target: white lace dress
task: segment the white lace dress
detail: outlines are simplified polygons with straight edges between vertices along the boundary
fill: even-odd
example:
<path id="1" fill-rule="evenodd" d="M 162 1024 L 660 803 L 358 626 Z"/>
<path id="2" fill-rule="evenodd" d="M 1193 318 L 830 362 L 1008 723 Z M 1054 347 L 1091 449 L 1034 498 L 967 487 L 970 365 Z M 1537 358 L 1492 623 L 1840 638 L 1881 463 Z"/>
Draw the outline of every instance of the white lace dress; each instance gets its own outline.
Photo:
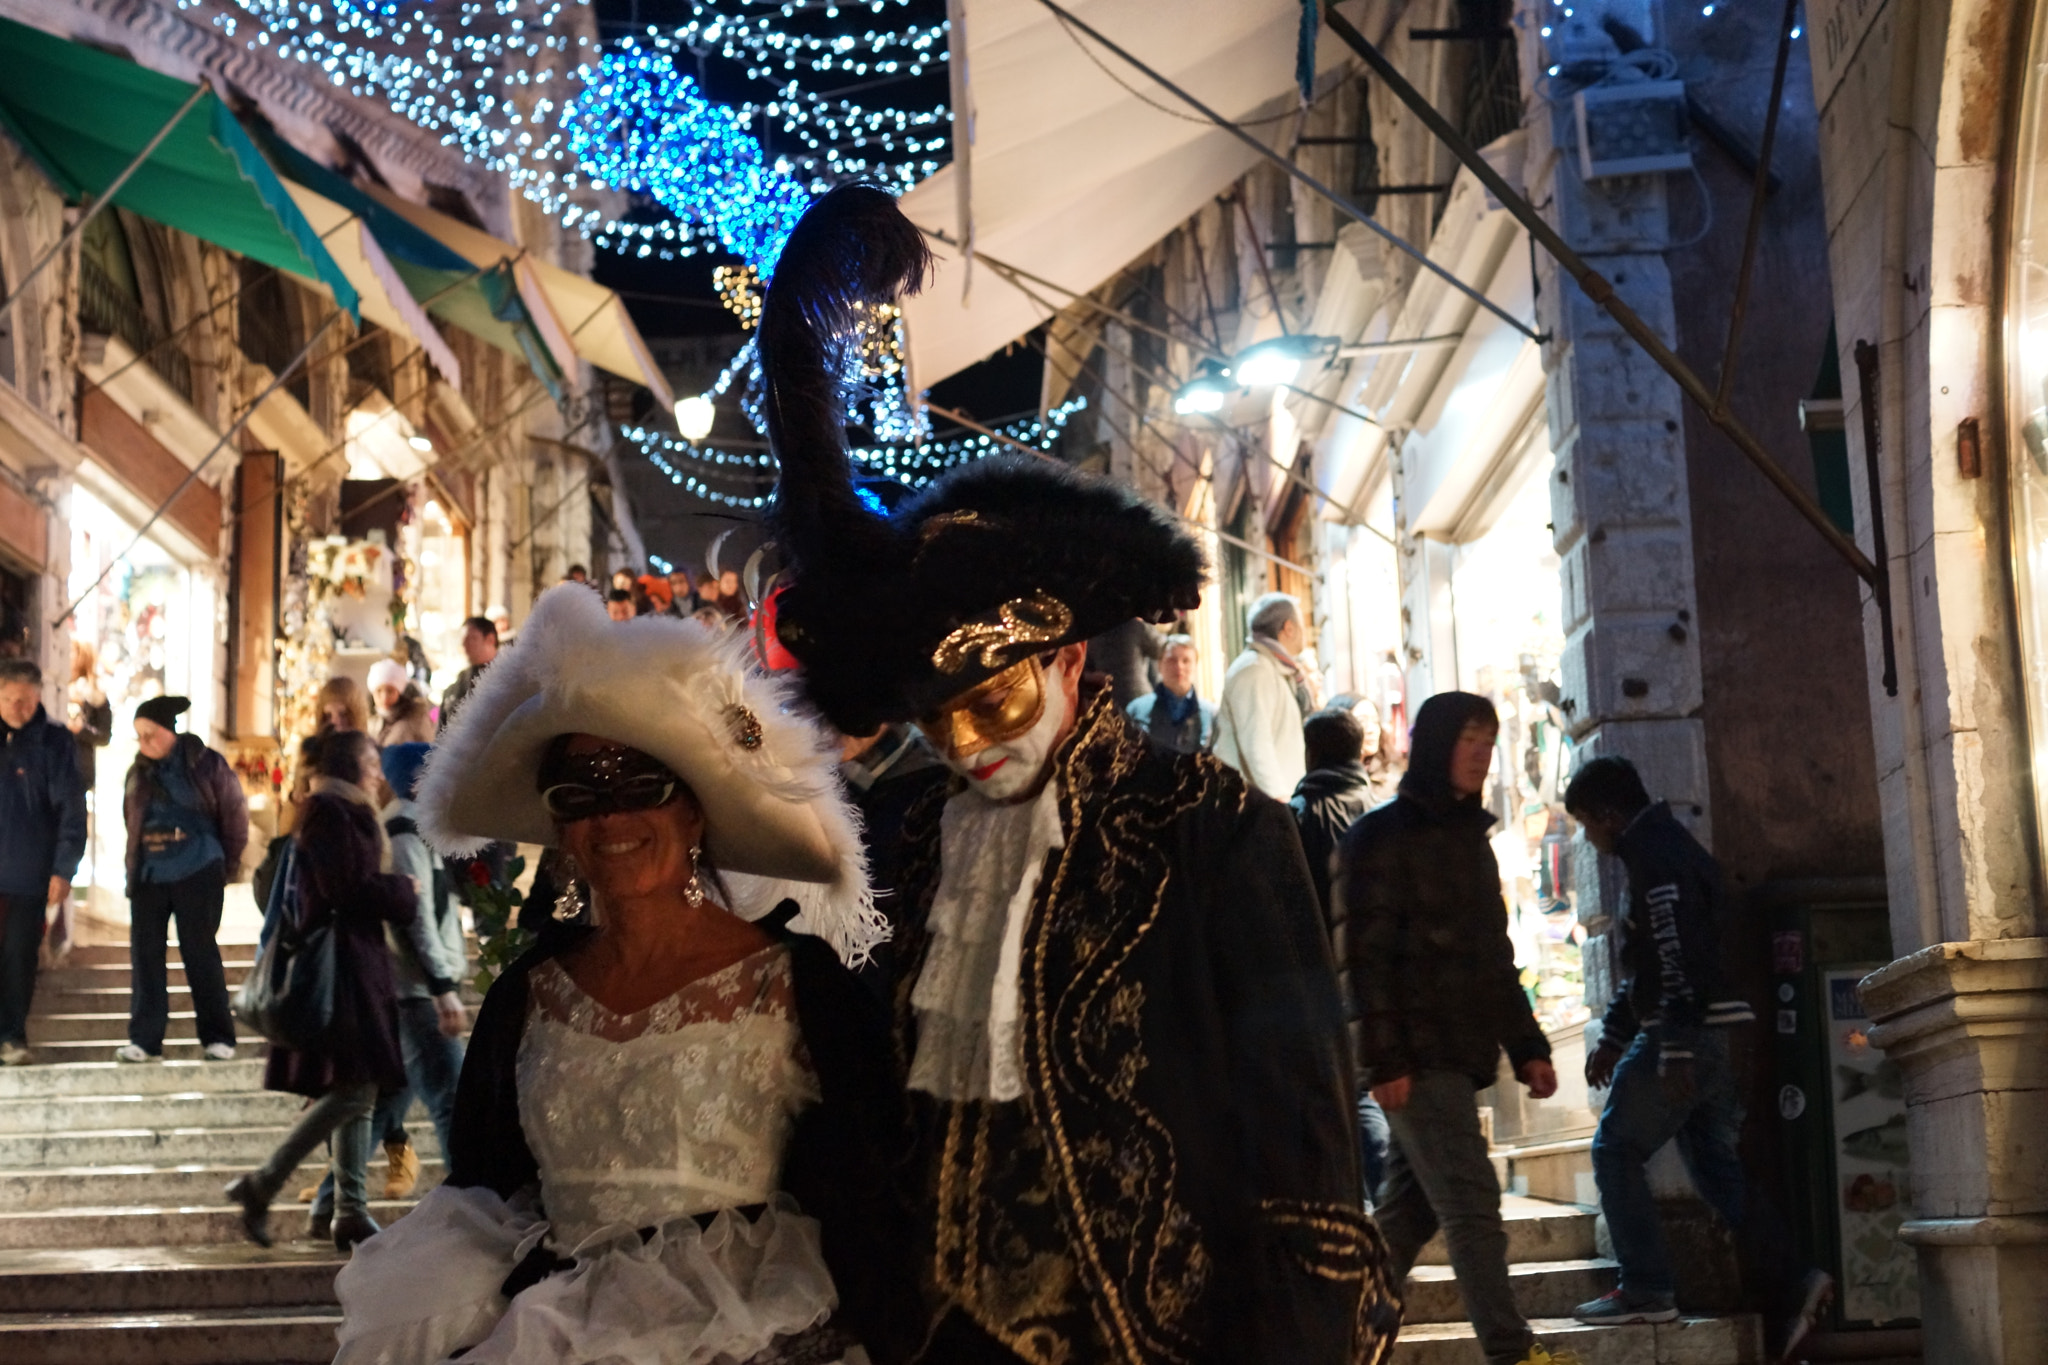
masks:
<path id="1" fill-rule="evenodd" d="M 429 1365 L 461 1352 L 462 1365 L 571 1365 L 575 1362 L 640 1365 L 865 1365 L 865 1353 L 810 1330 L 829 1320 L 838 1298 L 820 1252 L 819 1227 L 779 1191 L 781 1155 L 798 1111 L 817 1098 L 816 1079 L 803 1058 L 787 952 L 778 946 L 762 950 L 635 1015 L 618 1016 L 584 994 L 555 961 L 535 967 L 517 1067 L 520 1118 L 540 1171 L 540 1186 L 505 1200 L 489 1190 L 437 1187 L 416 1209 L 358 1249 L 336 1281 L 344 1315 L 337 1365 Z M 575 1262 L 507 1299 L 499 1293 L 504 1280 L 537 1246 Z M 767 1206 L 752 1219 L 734 1209 Z"/>

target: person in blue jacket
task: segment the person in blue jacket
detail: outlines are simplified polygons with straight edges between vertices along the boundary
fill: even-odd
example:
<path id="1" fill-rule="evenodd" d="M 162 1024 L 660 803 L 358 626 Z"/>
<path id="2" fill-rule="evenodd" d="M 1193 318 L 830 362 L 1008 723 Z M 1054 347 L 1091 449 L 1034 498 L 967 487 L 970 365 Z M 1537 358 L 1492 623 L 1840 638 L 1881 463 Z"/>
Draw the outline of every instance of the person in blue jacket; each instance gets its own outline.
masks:
<path id="1" fill-rule="evenodd" d="M 47 906 L 64 902 L 86 844 L 87 818 L 84 788 L 73 735 L 61 724 L 50 721 L 41 702 L 42 674 L 34 662 L 18 659 L 0 659 L 0 804 L 0 1065 L 23 1065 L 32 1059 L 26 1044 L 26 1023 L 34 988 Z"/>
<path id="2" fill-rule="evenodd" d="M 1594 1174 L 1619 1265 L 1619 1286 L 1576 1309 L 1579 1321 L 1596 1324 L 1667 1322 L 1676 1319 L 1675 1279 L 1645 1168 L 1655 1152 L 1673 1138 L 1700 1195 L 1742 1241 L 1744 1254 L 1784 1315 L 1775 1358 L 1788 1359 L 1834 1292 L 1833 1279 L 1820 1270 L 1794 1268 L 1775 1209 L 1746 1186 L 1739 1145 L 1743 1112 L 1730 1027 L 1755 1020 L 1751 1005 L 1724 979 L 1722 937 L 1730 929 L 1728 901 L 1719 864 L 1663 802 L 1652 802 L 1636 768 L 1625 757 L 1605 756 L 1585 762 L 1566 789 L 1565 806 L 1597 851 L 1620 859 L 1627 870 L 1627 908 L 1616 929 L 1621 987 L 1605 1014 L 1585 1071 L 1589 1086 L 1610 1088 L 1592 1150 Z"/>

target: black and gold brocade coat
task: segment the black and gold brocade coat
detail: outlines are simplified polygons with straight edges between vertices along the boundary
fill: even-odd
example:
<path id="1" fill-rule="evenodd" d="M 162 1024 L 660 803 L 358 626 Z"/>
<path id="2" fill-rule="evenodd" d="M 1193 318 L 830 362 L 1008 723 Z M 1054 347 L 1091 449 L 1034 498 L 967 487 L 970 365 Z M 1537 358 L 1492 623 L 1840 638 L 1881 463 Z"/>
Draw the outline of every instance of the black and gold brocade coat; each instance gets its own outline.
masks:
<path id="1" fill-rule="evenodd" d="M 1017 1358 L 1037 1365 L 1380 1362 L 1389 1351 L 1399 1319 L 1380 1234 L 1362 1207 L 1356 1120 L 1340 999 L 1316 897 L 1289 813 L 1212 756 L 1155 752 L 1104 690 L 1084 694 L 1082 719 L 1055 762 L 1066 847 L 1050 854 L 1024 933 L 1020 986 L 1025 1097 L 1021 1104 L 941 1103 L 924 1095 L 911 1173 L 934 1321 L 962 1312 Z M 923 928 L 939 879 L 940 815 L 949 788 L 938 783 L 909 812 L 897 931 L 899 1053 L 905 1064 L 917 1045 L 910 996 L 928 941 Z"/>

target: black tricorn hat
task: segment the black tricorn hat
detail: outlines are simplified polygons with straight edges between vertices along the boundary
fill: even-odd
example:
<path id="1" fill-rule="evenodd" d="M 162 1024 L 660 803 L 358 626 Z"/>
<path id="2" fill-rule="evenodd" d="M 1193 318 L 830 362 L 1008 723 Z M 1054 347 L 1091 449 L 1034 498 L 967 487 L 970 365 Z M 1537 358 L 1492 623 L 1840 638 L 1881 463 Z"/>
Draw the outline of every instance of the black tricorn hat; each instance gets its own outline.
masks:
<path id="1" fill-rule="evenodd" d="M 801 665 L 812 702 L 844 733 L 865 734 L 886 722 L 913 718 L 1027 657 L 1089 638 L 1134 616 L 1160 622 L 1197 605 L 1207 568 L 1202 550 L 1166 513 L 1117 483 L 1080 474 L 1050 459 L 1001 455 L 956 468 L 887 518 L 869 511 L 855 492 L 846 446 L 843 381 L 861 310 L 918 286 L 930 265 L 923 238 L 882 190 L 855 185 L 832 191 L 806 213 L 785 247 L 764 305 L 758 347 L 767 388 L 768 436 L 782 468 L 771 515 L 778 543 L 794 577 L 775 605 L 776 635 Z"/>

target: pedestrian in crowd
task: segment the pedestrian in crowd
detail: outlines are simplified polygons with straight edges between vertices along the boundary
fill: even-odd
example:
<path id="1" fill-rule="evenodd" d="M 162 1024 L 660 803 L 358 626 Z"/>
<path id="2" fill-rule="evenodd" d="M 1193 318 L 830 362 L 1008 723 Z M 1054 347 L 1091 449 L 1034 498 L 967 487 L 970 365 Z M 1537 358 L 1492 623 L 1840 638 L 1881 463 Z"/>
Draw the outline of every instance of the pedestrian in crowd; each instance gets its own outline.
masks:
<path id="1" fill-rule="evenodd" d="M 1357 717 L 1364 732 L 1363 763 L 1372 780 L 1374 795 L 1372 804 L 1378 804 L 1393 797 L 1393 788 L 1389 781 L 1391 745 L 1378 708 L 1370 699 L 1356 693 L 1346 692 L 1333 697 L 1324 705 L 1326 710 L 1342 709 Z"/>
<path id="2" fill-rule="evenodd" d="M 1089 640 L 1085 669 L 1110 677 L 1112 696 L 1119 709 L 1127 709 L 1140 699 L 1149 695 L 1156 684 L 1157 663 L 1163 652 L 1166 636 L 1149 622 L 1134 618 L 1117 624 Z"/>
<path id="3" fill-rule="evenodd" d="M 32 1060 L 26 1041 L 26 1023 L 33 995 L 48 906 L 65 904 L 87 840 L 87 810 L 74 740 L 68 730 L 50 720 L 41 703 L 42 675 L 35 663 L 19 658 L 0 660 L 0 807 L 0 1065 L 22 1065 Z"/>
<path id="4" fill-rule="evenodd" d="M 99 681 L 97 652 L 89 642 L 74 638 L 72 645 L 72 665 L 70 682 L 67 691 L 68 727 L 76 738 L 81 775 L 86 791 L 91 792 L 96 784 L 98 749 L 111 743 L 114 712 Z"/>
<path id="5" fill-rule="evenodd" d="M 1200 699 L 1194 686 L 1199 653 L 1191 638 L 1183 633 L 1165 636 L 1158 668 L 1160 678 L 1153 692 L 1130 701 L 1126 711 L 1144 729 L 1155 744 L 1177 753 L 1192 753 L 1208 748 L 1213 738 L 1216 706 Z"/>
<path id="6" fill-rule="evenodd" d="M 587 585 L 589 581 L 587 567 L 579 563 L 570 565 L 563 580 L 565 582 Z"/>
<path id="7" fill-rule="evenodd" d="M 379 713 L 373 738 L 380 748 L 402 743 L 431 743 L 436 731 L 430 703 L 404 665 L 394 659 L 378 659 L 369 670 L 369 691 L 378 704 Z"/>
<path id="8" fill-rule="evenodd" d="M 671 570 L 667 577 L 671 595 L 670 614 L 680 617 L 690 617 L 702 604 L 694 589 L 688 570 L 678 567 Z"/>
<path id="9" fill-rule="evenodd" d="M 1333 705 L 1309 717 L 1303 728 L 1308 771 L 1289 801 L 1335 952 L 1336 917 L 1331 902 L 1332 865 L 1342 836 L 1360 816 L 1378 802 L 1363 760 L 1369 737 L 1353 711 Z M 1385 1167 L 1389 1140 L 1386 1116 L 1370 1094 L 1361 1094 L 1358 1103 L 1363 1175 L 1368 1202 L 1375 1202 Z"/>
<path id="10" fill-rule="evenodd" d="M 1696 1189 L 1738 1238 L 1758 1280 L 1772 1292 L 1779 1358 L 1786 1359 L 1811 1331 L 1835 1288 L 1826 1272 L 1796 1266 L 1776 1208 L 1746 1187 L 1739 1145 L 1744 1109 L 1731 1044 L 1732 1027 L 1755 1021 L 1754 1009 L 1727 982 L 1721 963 L 1723 933 L 1729 928 L 1729 906 L 1719 864 L 1662 802 L 1652 802 L 1637 770 L 1627 759 L 1610 755 L 1586 762 L 1567 786 L 1564 805 L 1599 853 L 1620 858 L 1627 871 L 1628 901 L 1618 935 L 1620 987 L 1606 1011 L 1585 1070 L 1589 1086 L 1610 1089 L 1593 1143 L 1593 1168 L 1620 1273 L 1617 1288 L 1577 1308 L 1577 1319 L 1590 1324 L 1657 1323 L 1676 1320 L 1675 1279 L 1645 1167 L 1655 1152 L 1674 1139 Z"/>
<path id="11" fill-rule="evenodd" d="M 351 677 L 335 676 L 324 682 L 316 695 L 317 730 L 321 733 L 369 730 L 371 718 L 369 697 L 363 688 Z"/>
<path id="12" fill-rule="evenodd" d="M 1269 593 L 1255 600 L 1246 615 L 1251 642 L 1228 669 L 1214 727 L 1214 751 L 1219 758 L 1242 773 L 1255 788 L 1279 801 L 1287 801 L 1306 771 L 1302 729 L 1305 719 L 1317 707 L 1313 683 L 1297 656 L 1306 646 L 1306 629 L 1299 600 L 1285 593 Z"/>
<path id="13" fill-rule="evenodd" d="M 166 949 L 170 925 L 175 921 L 183 964 L 196 1015 L 198 1037 L 207 1060 L 233 1060 L 237 1039 L 217 940 L 227 881 L 239 876 L 249 828 L 247 803 L 240 782 L 227 760 L 195 735 L 177 732 L 177 718 L 191 707 L 187 697 L 159 696 L 138 705 L 135 722 L 138 752 L 125 780 L 124 805 L 127 833 L 126 875 L 130 909 L 131 1000 L 128 1042 L 115 1050 L 115 1060 L 134 1063 L 160 1061 L 168 1017 Z"/>
<path id="14" fill-rule="evenodd" d="M 418 891 L 407 877 L 390 871 L 391 852 L 367 783 L 377 772 L 377 752 L 367 735 L 351 732 L 324 737 L 314 748 L 315 778 L 295 840 L 295 903 L 287 909 L 302 930 L 331 923 L 335 935 L 333 1021 L 322 1043 L 304 1050 L 273 1044 L 265 1072 L 265 1089 L 301 1095 L 314 1100 L 262 1167 L 228 1184 L 227 1200 L 240 1206 L 244 1232 L 261 1247 L 271 1245 L 267 1211 L 282 1186 L 307 1156 L 331 1136 L 336 1206 L 329 1232 L 336 1249 L 347 1250 L 380 1230 L 369 1214 L 366 1185 L 372 1113 L 379 1091 L 404 1086 L 391 953 L 384 937 L 386 923 L 403 929 L 417 912 Z"/>
<path id="15" fill-rule="evenodd" d="M 699 623 L 723 632 L 729 628 L 731 623 L 728 617 L 714 605 L 705 605 L 697 608 L 691 615 L 691 619 Z"/>
<path id="16" fill-rule="evenodd" d="M 391 850 L 393 871 L 406 875 L 419 889 L 416 915 L 402 933 L 391 937 L 397 995 L 397 1024 L 406 1084 L 380 1094 L 371 1118 L 372 1141 L 383 1145 L 388 1165 L 383 1198 L 403 1200 L 414 1192 L 422 1168 L 403 1121 L 416 1095 L 425 1108 L 444 1155 L 450 1150 L 450 1130 L 463 1054 L 462 1037 L 468 1015 L 459 993 L 468 968 L 458 902 L 445 863 L 420 837 L 412 795 L 431 746 L 421 742 L 386 746 L 379 755 L 385 802 L 380 813 Z M 332 1228 L 333 1182 L 331 1171 L 314 1192 L 309 1231 L 315 1240 L 327 1240 Z"/>
<path id="17" fill-rule="evenodd" d="M 496 639 L 502 646 L 508 646 L 514 642 L 515 634 L 511 621 L 509 609 L 502 605 L 491 605 L 484 614 L 492 624 Z"/>
<path id="18" fill-rule="evenodd" d="M 457 710 L 474 688 L 484 671 L 497 656 L 499 649 L 498 629 L 488 617 L 471 617 L 464 622 L 461 637 L 461 645 L 467 665 L 443 694 L 438 728 L 444 730 Z"/>
<path id="19" fill-rule="evenodd" d="M 1549 1046 L 1519 981 L 1489 828 L 1495 821 L 1482 802 L 1499 727 L 1496 713 L 1485 697 L 1450 691 L 1428 699 L 1417 715 L 1409 767 L 1395 800 L 1358 819 L 1341 842 L 1332 897 L 1353 1015 L 1354 1050 L 1363 1083 L 1385 1112 L 1392 1140 L 1376 1215 L 1387 1239 L 1395 1283 L 1402 1283 L 1424 1245 L 1441 1226 L 1465 1306 L 1489 1365 L 1544 1359 L 1511 1291 L 1499 1187 L 1477 1111 L 1475 1093 L 1495 1081 L 1502 1048 L 1533 1098 L 1547 1098 L 1557 1091 Z"/>
<path id="20" fill-rule="evenodd" d="M 1330 896 L 1332 865 L 1340 840 L 1355 821 L 1378 802 L 1364 760 L 1366 735 L 1354 712 L 1327 707 L 1311 715 L 1304 724 L 1305 760 L 1308 770 L 1292 794 L 1290 804 L 1321 904 L 1334 930 Z"/>
<path id="21" fill-rule="evenodd" d="M 730 621 L 744 625 L 748 621 L 749 612 L 739 573 L 728 568 L 720 573 L 717 580 L 718 596 L 715 604 L 723 615 Z"/>
<path id="22" fill-rule="evenodd" d="M 622 622 L 634 619 L 639 614 L 632 593 L 615 589 L 608 595 L 606 606 L 608 617 L 615 622 Z"/>

